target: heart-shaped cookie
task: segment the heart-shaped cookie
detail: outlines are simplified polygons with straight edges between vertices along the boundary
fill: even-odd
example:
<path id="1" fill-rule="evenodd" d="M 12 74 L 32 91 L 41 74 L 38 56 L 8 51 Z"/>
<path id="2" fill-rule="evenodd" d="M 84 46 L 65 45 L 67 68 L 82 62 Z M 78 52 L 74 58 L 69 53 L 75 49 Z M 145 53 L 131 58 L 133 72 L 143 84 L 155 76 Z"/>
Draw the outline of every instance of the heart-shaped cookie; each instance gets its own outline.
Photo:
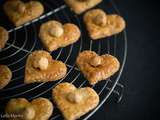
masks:
<path id="1" fill-rule="evenodd" d="M 96 52 L 90 51 L 84 51 L 82 52 L 81 52 L 77 58 L 76 63 L 79 68 L 82 72 L 91 85 L 93 85 L 97 83 L 99 81 L 104 80 L 110 77 L 118 71 L 120 67 L 120 65 L 119 61 L 115 57 L 108 54 L 107 54 L 100 56 L 95 53 Z"/>
<path id="2" fill-rule="evenodd" d="M 8 86 L 8 84 L 10 81 L 12 77 L 12 73 L 10 69 L 5 65 L 0 65 L 0 89 L 3 89 L 7 84 Z"/>
<path id="3" fill-rule="evenodd" d="M 101 2 L 103 1 L 101 0 L 65 0 L 66 4 L 68 4 L 75 13 L 80 14 L 85 11 L 95 6 Z"/>
<path id="4" fill-rule="evenodd" d="M 27 83 L 41 82 L 45 82 L 54 81 L 62 78 L 66 75 L 67 69 L 66 65 L 62 62 L 61 61 L 53 60 L 51 55 L 48 52 L 41 50 L 37 51 L 35 51 L 29 55 L 26 63 L 25 72 L 25 78 L 24 82 Z"/>
<path id="5" fill-rule="evenodd" d="M 48 99 L 44 98 L 37 98 L 33 100 L 30 103 L 27 99 L 23 98 L 17 98 L 15 99 L 11 99 L 7 104 L 5 111 L 9 118 L 7 119 L 12 120 L 48 120 L 52 114 L 53 110 L 53 106 L 51 102 Z"/>
<path id="6" fill-rule="evenodd" d="M 99 101 L 99 96 L 97 94 L 93 89 L 89 87 L 81 88 L 76 88 L 73 84 L 67 83 L 60 83 L 60 84 L 56 86 L 53 90 L 52 95 L 54 100 L 57 105 L 58 109 L 59 108 L 63 115 L 66 120 L 74 120 L 79 118 L 83 115 L 87 113 L 91 110 L 95 108 L 98 105 Z"/>
<path id="7" fill-rule="evenodd" d="M 4 28 L 0 26 L 0 49 L 4 48 L 6 43 L 7 42 L 9 38 L 9 34 L 7 30 Z"/>
<path id="8" fill-rule="evenodd" d="M 8 0 L 4 5 L 4 10 L 7 15 L 12 22 L 13 22 L 15 26 L 19 26 L 38 17 L 42 14 L 43 14 L 44 10 L 43 5 L 38 1 L 30 1 L 25 3 L 20 0 Z"/>
<path id="9" fill-rule="evenodd" d="M 107 15 L 103 10 L 99 9 L 95 9 L 91 10 L 86 13 L 85 12 L 84 19 L 83 17 L 85 23 L 90 36 L 93 40 L 96 40 L 102 38 L 108 37 L 113 35 L 116 34 L 120 33 L 125 27 L 125 22 L 123 18 L 115 14 Z"/>
<path id="10" fill-rule="evenodd" d="M 58 48 L 67 46 L 74 43 L 79 39 L 81 34 L 79 29 L 76 25 L 69 23 L 67 23 L 63 25 L 59 22 L 57 21 L 51 20 L 53 21 L 49 21 L 41 25 L 40 30 L 39 36 L 42 42 L 46 48 L 47 50 L 52 51 L 58 49 Z"/>

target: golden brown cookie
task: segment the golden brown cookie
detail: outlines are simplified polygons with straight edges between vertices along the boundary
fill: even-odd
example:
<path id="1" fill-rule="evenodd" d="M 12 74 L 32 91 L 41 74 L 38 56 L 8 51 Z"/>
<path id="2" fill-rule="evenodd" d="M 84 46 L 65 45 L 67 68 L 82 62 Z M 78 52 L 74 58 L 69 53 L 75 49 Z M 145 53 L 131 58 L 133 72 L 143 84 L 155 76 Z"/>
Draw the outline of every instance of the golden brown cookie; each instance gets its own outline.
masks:
<path id="1" fill-rule="evenodd" d="M 30 103 L 27 99 L 23 98 L 15 98 L 17 99 L 12 99 L 8 102 L 5 110 L 6 114 L 10 115 L 9 116 L 9 120 L 48 120 L 52 114 L 53 110 L 53 106 L 51 102 L 48 99 L 44 98 L 37 98 L 33 100 Z"/>
<path id="2" fill-rule="evenodd" d="M 76 88 L 73 84 L 67 83 L 60 83 L 60 84 L 56 86 L 53 90 L 52 95 L 54 100 L 57 105 L 58 109 L 59 108 L 63 115 L 66 120 L 74 120 L 79 118 L 93 109 L 98 105 L 99 101 L 99 97 L 95 91 L 91 88 L 90 87 L 80 88 Z"/>
<path id="3" fill-rule="evenodd" d="M 85 12 L 84 19 L 83 17 L 85 23 L 90 36 L 93 40 L 97 40 L 98 39 L 107 37 L 111 36 L 115 34 L 117 34 L 124 30 L 125 26 L 125 22 L 123 18 L 120 16 L 115 14 L 111 14 L 111 15 L 105 13 L 103 10 L 99 9 L 95 9 L 91 10 L 86 13 Z"/>
<path id="4" fill-rule="evenodd" d="M 86 51 L 88 50 L 81 52 L 77 58 L 76 63 L 79 68 L 91 85 L 93 85 L 97 83 L 99 81 L 104 80 L 110 77 L 116 73 L 119 69 L 120 68 L 120 64 L 116 57 L 115 57 L 111 55 L 107 54 L 100 56 L 96 54 L 96 53 L 92 51 Z"/>
<path id="5" fill-rule="evenodd" d="M 76 42 L 80 37 L 81 34 L 79 29 L 76 25 L 69 23 L 67 23 L 63 25 L 59 22 L 54 20 L 50 21 L 49 21 L 41 25 L 40 30 L 39 36 L 42 42 L 46 48 L 47 50 L 52 51 L 57 49 L 61 47 L 65 47 Z"/>
<path id="6" fill-rule="evenodd" d="M 7 84 L 8 86 L 8 84 L 10 81 L 12 77 L 12 73 L 10 69 L 5 65 L 0 65 L 0 89 L 4 88 Z"/>
<path id="7" fill-rule="evenodd" d="M 0 49 L 4 48 L 6 43 L 7 42 L 9 38 L 9 34 L 7 30 L 4 28 L 0 26 Z"/>
<path id="8" fill-rule="evenodd" d="M 66 4 L 68 4 L 75 13 L 80 14 L 91 8 L 95 6 L 101 2 L 103 1 L 101 0 L 65 0 Z"/>
<path id="9" fill-rule="evenodd" d="M 15 26 L 19 26 L 38 17 L 43 14 L 44 10 L 43 5 L 38 1 L 31 1 L 24 3 L 23 1 L 19 0 L 8 0 L 4 5 L 4 10 L 6 14 L 9 18 L 14 24 Z"/>
<path id="10" fill-rule="evenodd" d="M 51 55 L 48 52 L 41 50 L 37 51 L 35 51 L 29 55 L 26 63 L 25 72 L 25 78 L 24 82 L 27 83 L 41 82 L 45 82 L 54 81 L 62 78 L 66 75 L 67 69 L 66 65 L 62 62 L 57 60 L 53 60 Z"/>

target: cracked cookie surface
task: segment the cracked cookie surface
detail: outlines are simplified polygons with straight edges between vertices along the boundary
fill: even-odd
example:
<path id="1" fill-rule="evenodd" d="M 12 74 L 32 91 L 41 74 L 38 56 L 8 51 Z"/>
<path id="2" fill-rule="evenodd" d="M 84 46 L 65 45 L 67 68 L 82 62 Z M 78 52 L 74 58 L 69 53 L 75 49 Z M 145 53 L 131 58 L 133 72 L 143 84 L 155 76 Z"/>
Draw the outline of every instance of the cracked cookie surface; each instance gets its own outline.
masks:
<path id="1" fill-rule="evenodd" d="M 5 65 L 0 65 L 0 89 L 2 89 L 9 84 L 10 81 L 12 77 L 12 73 L 10 69 Z"/>
<path id="2" fill-rule="evenodd" d="M 7 30 L 4 28 L 0 26 L 0 49 L 4 48 L 6 43 L 7 42 L 9 38 L 9 34 Z"/>
<path id="3" fill-rule="evenodd" d="M 78 27 L 78 26 L 75 25 L 71 23 L 64 23 L 66 24 L 62 25 L 63 24 L 57 21 L 53 20 L 42 24 L 40 28 L 39 36 L 42 42 L 46 48 L 47 50 L 52 51 L 53 51 L 59 48 L 64 47 L 65 47 L 78 41 L 80 37 L 81 33 Z"/>
<path id="4" fill-rule="evenodd" d="M 19 26 L 24 24 L 38 17 L 43 14 L 44 10 L 43 5 L 38 1 L 34 1 L 24 2 L 20 0 L 9 0 L 4 4 L 3 8 L 4 6 L 4 10 L 6 14 L 9 18 L 14 24 L 15 26 Z"/>
<path id="5" fill-rule="evenodd" d="M 104 80 L 110 77 L 116 73 L 119 69 L 120 68 L 120 64 L 117 58 L 111 55 L 107 54 L 99 56 L 99 55 L 92 51 L 89 51 L 88 50 L 81 52 L 78 56 L 76 62 L 76 63 L 78 67 L 84 75 L 91 85 L 93 85 L 102 80 Z"/>
<path id="6" fill-rule="evenodd" d="M 66 3 L 69 7 L 70 5 L 70 7 L 75 13 L 80 14 L 93 7 L 97 5 L 103 1 L 101 0 L 65 0 Z"/>
<path id="7" fill-rule="evenodd" d="M 99 101 L 99 97 L 95 91 L 92 88 L 88 87 L 80 88 L 76 88 L 73 84 L 67 83 L 61 83 L 55 87 L 52 92 L 53 99 L 57 105 L 58 109 L 59 108 L 63 115 L 66 120 L 74 120 L 79 118 L 93 109 L 98 105 Z"/>
<path id="8" fill-rule="evenodd" d="M 17 118 L 11 117 L 8 119 L 10 120 L 48 120 L 52 114 L 54 108 L 52 104 L 48 99 L 44 98 L 40 97 L 42 98 L 39 98 L 33 99 L 30 103 L 27 99 L 23 98 L 14 98 L 9 101 L 6 106 L 5 110 L 6 114 L 10 115 L 8 116 L 15 115 L 16 117 Z"/>
<path id="9" fill-rule="evenodd" d="M 24 82 L 27 83 L 42 82 L 46 82 L 58 80 L 62 78 L 66 75 L 67 71 L 67 69 L 66 65 L 62 62 L 57 60 L 53 60 L 52 56 L 47 52 L 42 50 L 38 50 L 40 51 L 35 51 L 28 56 L 25 68 L 25 78 Z"/>
<path id="10" fill-rule="evenodd" d="M 107 37 L 117 34 L 123 31 L 124 30 L 126 25 L 124 20 L 121 16 L 114 14 L 108 14 L 103 11 L 104 10 L 98 9 L 93 9 L 89 11 L 85 13 L 85 14 L 83 18 L 83 19 L 85 23 L 90 36 L 93 40 L 96 40 Z"/>

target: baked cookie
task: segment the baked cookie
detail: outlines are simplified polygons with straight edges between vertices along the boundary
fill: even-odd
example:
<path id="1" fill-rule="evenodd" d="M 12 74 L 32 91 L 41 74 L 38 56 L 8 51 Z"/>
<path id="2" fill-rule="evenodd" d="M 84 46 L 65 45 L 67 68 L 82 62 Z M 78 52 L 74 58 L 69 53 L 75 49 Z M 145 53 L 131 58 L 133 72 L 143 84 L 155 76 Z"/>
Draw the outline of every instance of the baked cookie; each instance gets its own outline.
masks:
<path id="1" fill-rule="evenodd" d="M 103 10 L 99 9 L 95 9 L 91 10 L 86 13 L 85 12 L 84 19 L 83 17 L 85 23 L 90 36 L 93 40 L 97 40 L 98 39 L 107 37 L 111 36 L 115 34 L 117 34 L 124 30 L 125 26 L 125 22 L 123 18 L 120 16 L 115 14 L 111 14 L 111 15 L 105 13 Z"/>
<path id="2" fill-rule="evenodd" d="M 12 73 L 10 69 L 5 65 L 0 65 L 0 89 L 4 88 L 7 84 L 8 86 L 8 84 L 10 81 L 12 77 Z"/>
<path id="3" fill-rule="evenodd" d="M 48 120 L 52 114 L 53 110 L 53 106 L 51 102 L 48 99 L 44 98 L 37 98 L 33 100 L 30 103 L 27 99 L 23 98 L 15 98 L 17 99 L 12 99 L 7 103 L 5 111 L 10 117 L 9 116 L 8 120 Z M 15 119 L 14 117 L 15 115 Z"/>
<path id="4" fill-rule="evenodd" d="M 76 63 L 79 68 L 82 72 L 91 85 L 93 85 L 97 83 L 99 81 L 104 80 L 110 77 L 118 71 L 120 67 L 120 65 L 119 61 L 115 57 L 108 54 L 107 54 L 100 56 L 96 54 L 96 53 L 92 51 L 86 51 L 88 50 L 81 52 L 77 58 Z"/>
<path id="5" fill-rule="evenodd" d="M 59 22 L 54 20 L 50 21 L 49 21 L 41 25 L 40 30 L 39 36 L 42 42 L 46 48 L 47 50 L 52 51 L 57 49 L 61 47 L 65 47 L 76 42 L 80 37 L 81 34 L 79 29 L 76 25 L 69 23 L 67 23 L 63 25 Z"/>
<path id="6" fill-rule="evenodd" d="M 29 55 L 26 63 L 25 72 L 25 78 L 24 82 L 27 83 L 41 82 L 45 82 L 54 81 L 62 78 L 66 75 L 67 69 L 66 65 L 62 62 L 61 61 L 53 60 L 51 55 L 48 52 L 41 50 L 37 51 L 35 51 Z"/>
<path id="7" fill-rule="evenodd" d="M 101 2 L 103 1 L 101 0 L 65 0 L 66 4 L 68 4 L 75 13 L 80 14 L 89 9 L 95 6 Z"/>
<path id="8" fill-rule="evenodd" d="M 7 42 L 9 38 L 9 34 L 7 30 L 4 28 L 0 26 L 0 49 L 4 48 L 6 43 Z"/>
<path id="9" fill-rule="evenodd" d="M 43 5 L 38 1 L 31 1 L 24 3 L 23 1 L 19 0 L 8 0 L 4 5 L 4 10 L 6 14 L 9 18 L 14 24 L 15 26 L 19 26 L 28 22 L 29 21 L 30 21 L 38 17 L 43 14 L 44 10 Z"/>
<path id="10" fill-rule="evenodd" d="M 54 100 L 57 105 L 58 109 L 59 108 L 63 115 L 66 120 L 74 120 L 79 118 L 83 115 L 87 113 L 91 110 L 95 108 L 98 105 L 99 101 L 99 96 L 97 94 L 93 89 L 89 87 L 81 88 L 76 88 L 73 84 L 67 83 L 60 83 L 60 84 L 56 86 L 53 90 L 52 95 Z"/>

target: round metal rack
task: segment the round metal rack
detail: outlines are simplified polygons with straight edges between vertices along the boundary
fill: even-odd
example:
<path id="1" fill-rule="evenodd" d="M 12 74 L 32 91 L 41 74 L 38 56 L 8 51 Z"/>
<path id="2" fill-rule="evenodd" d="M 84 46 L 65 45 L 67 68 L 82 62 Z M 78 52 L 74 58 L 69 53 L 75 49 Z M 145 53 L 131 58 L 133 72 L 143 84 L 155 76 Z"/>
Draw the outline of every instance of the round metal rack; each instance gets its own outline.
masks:
<path id="1" fill-rule="evenodd" d="M 27 98 L 29 100 L 39 97 L 44 97 L 49 98 L 52 102 L 51 94 L 51 90 L 58 84 L 62 82 L 69 82 L 73 84 L 78 87 L 83 87 L 88 86 L 92 87 L 97 92 L 100 97 L 100 102 L 98 106 L 92 111 L 82 117 L 82 119 L 86 120 L 98 110 L 109 97 L 113 92 L 117 97 L 117 103 L 121 100 L 123 94 L 123 90 L 124 86 L 118 82 L 120 78 L 125 64 L 127 52 L 127 43 L 126 30 L 119 34 L 109 37 L 99 41 L 92 41 L 89 37 L 86 30 L 85 26 L 83 22 L 83 15 L 78 15 L 74 14 L 64 2 L 60 0 L 41 0 L 45 8 L 45 13 L 41 16 L 33 21 L 29 22 L 22 26 L 16 28 L 6 20 L 4 20 L 10 34 L 10 38 L 6 45 L 4 49 L 0 50 L 0 64 L 6 64 L 12 71 L 13 77 L 10 83 L 4 89 L 0 90 L 0 103 L 4 104 L 0 108 L 3 112 L 5 104 L 8 100 L 12 98 L 23 97 Z M 68 46 L 64 48 L 61 48 L 55 51 L 50 53 L 54 59 L 61 60 L 67 65 L 68 69 L 67 75 L 62 79 L 54 82 L 46 83 L 41 83 L 29 84 L 27 85 L 23 83 L 25 65 L 27 57 L 32 51 L 37 50 L 44 49 L 44 48 L 38 37 L 39 29 L 40 25 L 45 22 L 53 19 L 57 20 L 63 23 L 71 22 L 79 26 L 82 34 L 80 40 L 76 43 Z M 87 80 L 83 76 L 76 66 L 75 61 L 78 54 L 84 50 L 92 50 L 100 54 L 107 54 L 105 53 L 111 54 L 117 57 L 121 63 L 121 67 L 118 73 L 112 77 L 93 86 L 90 86 Z M 105 0 L 94 8 L 100 8 L 109 13 L 115 13 L 120 14 L 116 6 L 112 0 Z M 62 116 L 56 108 L 50 120 L 58 119 L 62 119 Z"/>

